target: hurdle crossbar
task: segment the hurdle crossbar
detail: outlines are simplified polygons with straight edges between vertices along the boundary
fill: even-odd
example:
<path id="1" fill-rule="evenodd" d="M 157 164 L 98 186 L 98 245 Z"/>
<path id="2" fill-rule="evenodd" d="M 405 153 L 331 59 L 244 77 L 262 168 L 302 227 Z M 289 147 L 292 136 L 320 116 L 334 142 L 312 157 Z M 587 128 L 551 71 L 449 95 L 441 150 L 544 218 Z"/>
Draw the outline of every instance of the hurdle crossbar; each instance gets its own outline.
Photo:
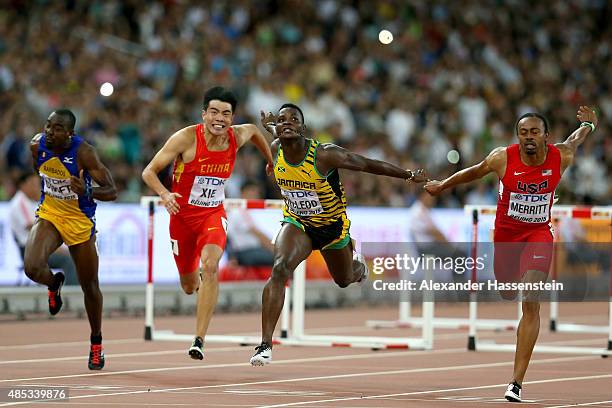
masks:
<path id="1" fill-rule="evenodd" d="M 550 327 L 556 331 L 562 331 L 580 333 L 608 333 L 607 345 L 603 348 L 536 345 L 533 351 L 538 353 L 600 355 L 604 357 L 612 355 L 612 271 L 611 269 L 608 326 L 592 326 L 558 322 L 558 303 L 554 291 L 551 301 L 551 314 Z M 554 206 L 551 211 L 552 219 L 571 218 L 612 220 L 612 207 L 594 206 L 590 207 L 574 206 Z M 477 326 L 474 321 L 470 321 L 470 335 L 467 342 L 473 347 L 467 347 L 474 351 L 515 351 L 515 344 L 500 344 L 489 341 L 478 341 L 476 335 Z M 464 207 L 466 213 L 473 214 L 477 224 L 479 215 L 494 215 L 496 211 L 496 206 L 483 206 L 469 205 Z M 553 263 L 553 274 L 558 266 L 554 258 Z M 477 240 L 472 241 L 473 248 L 477 248 Z M 612 221 L 611 223 L 611 235 L 612 233 Z"/>

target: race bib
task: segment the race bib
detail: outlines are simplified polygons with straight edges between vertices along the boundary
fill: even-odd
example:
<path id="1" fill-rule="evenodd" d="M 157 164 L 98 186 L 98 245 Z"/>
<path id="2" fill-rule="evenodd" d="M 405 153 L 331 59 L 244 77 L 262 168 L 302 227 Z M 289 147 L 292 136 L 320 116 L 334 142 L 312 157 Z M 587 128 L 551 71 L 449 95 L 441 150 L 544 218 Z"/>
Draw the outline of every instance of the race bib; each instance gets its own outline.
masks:
<path id="1" fill-rule="evenodd" d="M 519 221 L 529 223 L 540 223 L 547 222 L 549 219 L 551 198 L 552 193 L 538 194 L 526 194 L 511 192 L 507 216 Z"/>
<path id="2" fill-rule="evenodd" d="M 304 190 L 285 190 L 281 189 L 281 193 L 284 199 L 286 204 L 291 212 L 299 216 L 311 216 L 321 214 L 324 210 L 317 194 L 316 191 Z"/>
<path id="3" fill-rule="evenodd" d="M 195 206 L 210 208 L 211 207 L 216 207 L 223 204 L 225 197 L 224 187 L 226 179 L 216 177 L 204 176 L 195 176 L 188 203 Z"/>
<path id="4" fill-rule="evenodd" d="M 55 178 L 50 177 L 44 174 L 41 174 L 43 185 L 43 191 L 46 197 L 50 197 L 61 200 L 77 200 L 78 196 L 75 192 L 71 190 L 70 185 L 70 178 L 65 179 Z"/>

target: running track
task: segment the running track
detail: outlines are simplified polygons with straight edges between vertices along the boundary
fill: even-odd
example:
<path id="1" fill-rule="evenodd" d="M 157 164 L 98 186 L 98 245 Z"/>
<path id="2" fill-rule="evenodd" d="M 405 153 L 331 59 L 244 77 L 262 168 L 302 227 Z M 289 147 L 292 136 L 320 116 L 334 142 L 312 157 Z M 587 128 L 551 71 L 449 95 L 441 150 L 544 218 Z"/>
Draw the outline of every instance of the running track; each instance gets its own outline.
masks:
<path id="1" fill-rule="evenodd" d="M 4 316 L 0 322 L 0 388 L 19 386 L 60 386 L 69 388 L 70 401 L 18 404 L 22 406 L 77 407 L 423 407 L 509 407 L 502 396 L 512 371 L 512 353 L 469 352 L 465 349 L 467 334 L 459 331 L 436 330 L 435 351 L 372 351 L 365 349 L 276 347 L 272 366 L 252 367 L 247 363 L 253 348 L 218 344 L 207 346 L 205 360 L 200 362 L 189 359 L 186 353 L 187 344 L 168 342 L 144 342 L 142 319 L 120 317 L 104 320 L 104 340 L 107 364 L 102 372 L 91 372 L 86 368 L 88 328 L 86 320 L 60 315 L 56 318 L 18 322 Z M 546 408 L 585 407 L 612 408 L 612 360 L 594 356 L 535 354 L 524 387 L 525 406 Z M 396 318 L 395 308 L 306 311 L 307 332 L 314 333 L 368 334 L 373 332 L 364 326 L 365 319 Z M 259 333 L 260 316 L 256 313 L 216 314 L 210 333 Z M 591 324 L 605 324 L 607 304 L 577 304 L 561 305 L 562 317 Z M 602 335 L 548 333 L 544 318 L 539 343 L 595 346 L 606 345 Z M 488 304 L 479 308 L 479 317 L 512 318 L 516 305 Z M 156 320 L 156 326 L 189 333 L 195 321 L 187 317 L 166 317 Z M 468 305 L 436 306 L 436 315 L 465 315 Z M 514 332 L 479 332 L 479 338 L 490 338 L 503 342 L 513 342 Z M 376 335 L 405 335 L 406 329 L 377 330 Z M 0 403 L 0 407 L 16 405 L 12 403 Z M 543 306 L 543 316 L 547 315 L 547 307 Z"/>

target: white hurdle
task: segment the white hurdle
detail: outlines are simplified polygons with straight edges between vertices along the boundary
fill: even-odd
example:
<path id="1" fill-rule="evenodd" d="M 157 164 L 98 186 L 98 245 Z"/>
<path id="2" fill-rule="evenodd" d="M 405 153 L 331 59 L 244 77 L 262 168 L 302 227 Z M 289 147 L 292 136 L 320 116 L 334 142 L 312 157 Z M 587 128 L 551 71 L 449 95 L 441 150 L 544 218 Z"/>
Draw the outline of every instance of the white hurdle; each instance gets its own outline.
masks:
<path id="1" fill-rule="evenodd" d="M 580 333 L 608 333 L 607 347 L 577 347 L 563 346 L 535 345 L 534 352 L 559 354 L 600 355 L 604 357 L 612 355 L 612 276 L 611 276 L 609 304 L 609 317 L 608 326 L 592 326 L 572 324 L 561 324 L 557 321 L 558 317 L 558 306 L 557 297 L 554 291 L 551 301 L 551 330 L 554 326 L 557 331 L 564 331 Z M 602 207 L 554 206 L 551 211 L 552 219 L 565 218 L 579 218 L 612 220 L 612 207 Z M 468 349 L 475 351 L 488 351 L 499 352 L 503 351 L 514 352 L 516 348 L 515 344 L 500 344 L 490 341 L 477 341 L 477 326 L 473 317 L 470 321 L 468 344 Z M 496 206 L 465 206 L 466 213 L 473 213 L 477 223 L 479 214 L 495 214 Z M 553 264 L 553 274 L 558 266 Z M 472 248 L 478 248 L 475 241 Z M 599 331 L 592 331 L 595 327 Z M 565 330 L 559 330 L 562 326 Z"/>
<path id="2" fill-rule="evenodd" d="M 402 349 L 429 350 L 433 348 L 433 325 L 425 323 L 422 327 L 421 337 L 410 338 L 406 337 L 349 336 L 331 335 L 310 335 L 305 333 L 305 302 L 306 280 L 306 262 L 304 261 L 294 271 L 291 287 L 285 289 L 285 301 L 281 318 L 281 337 L 274 337 L 273 344 L 292 346 L 343 347 L 352 347 L 369 348 L 374 350 L 385 349 Z M 158 197 L 141 197 L 141 205 L 148 208 L 149 219 L 147 235 L 148 239 L 148 277 L 146 293 L 145 328 L 145 340 L 156 341 L 180 341 L 189 342 L 193 340 L 193 334 L 178 334 L 169 330 L 156 330 L 154 326 L 154 290 L 153 257 L 154 220 L 156 206 L 161 203 Z M 282 200 L 259 200 L 225 199 L 225 208 L 261 209 L 266 208 L 282 208 Z M 261 336 L 215 335 L 206 335 L 205 343 L 236 343 L 242 345 L 252 345 L 261 343 Z M 424 304 L 423 313 L 425 321 L 432 322 L 434 309 L 433 297 L 431 293 L 426 293 L 427 300 Z"/>
<path id="3" fill-rule="evenodd" d="M 476 316 L 475 294 L 470 293 L 468 318 L 434 317 L 432 323 L 434 328 L 452 329 L 459 330 L 469 330 L 471 319 L 475 319 L 473 323 L 477 329 L 482 330 L 505 331 L 512 331 L 517 329 L 522 312 L 520 303 L 518 304 L 517 319 L 495 319 L 485 318 L 477 319 Z M 422 327 L 426 319 L 420 317 L 412 316 L 410 295 L 410 291 L 400 291 L 399 316 L 398 320 L 369 320 L 365 322 L 367 326 L 375 329 L 384 328 L 415 328 Z M 477 221 L 475 213 L 473 216 L 473 224 L 472 241 L 477 243 Z M 474 274 L 471 281 L 475 281 L 476 276 Z"/>

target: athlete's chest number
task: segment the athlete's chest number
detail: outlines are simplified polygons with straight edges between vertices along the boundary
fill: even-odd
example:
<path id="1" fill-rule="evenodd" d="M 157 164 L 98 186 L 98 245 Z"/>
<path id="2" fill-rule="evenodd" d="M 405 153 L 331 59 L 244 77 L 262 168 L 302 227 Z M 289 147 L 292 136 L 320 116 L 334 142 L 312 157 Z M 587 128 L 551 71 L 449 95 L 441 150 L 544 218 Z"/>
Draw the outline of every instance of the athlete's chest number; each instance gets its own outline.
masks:
<path id="1" fill-rule="evenodd" d="M 195 176 L 189 199 L 189 204 L 201 207 L 216 207 L 222 204 L 225 197 L 224 187 L 226 179 L 206 176 Z"/>
<path id="2" fill-rule="evenodd" d="M 290 210 L 297 215 L 302 216 L 309 216 L 321 214 L 324 210 L 320 201 L 318 195 L 315 191 L 303 190 L 283 190 L 282 188 L 281 192 L 286 203 Z"/>

